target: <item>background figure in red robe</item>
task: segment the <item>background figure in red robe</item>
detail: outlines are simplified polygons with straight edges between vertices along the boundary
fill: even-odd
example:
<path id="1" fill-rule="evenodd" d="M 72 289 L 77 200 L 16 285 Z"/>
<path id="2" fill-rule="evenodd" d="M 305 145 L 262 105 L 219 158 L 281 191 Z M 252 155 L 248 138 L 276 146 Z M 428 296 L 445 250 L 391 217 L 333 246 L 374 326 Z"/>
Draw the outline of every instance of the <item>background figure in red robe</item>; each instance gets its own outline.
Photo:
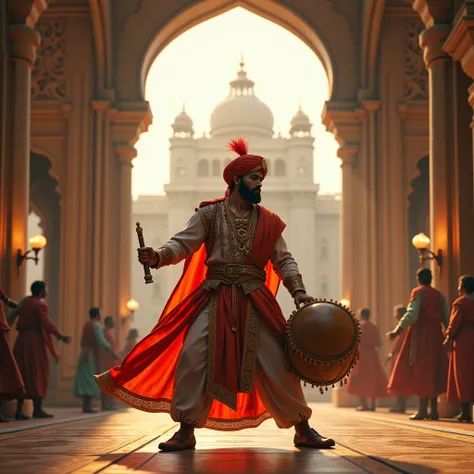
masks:
<path id="1" fill-rule="evenodd" d="M 5 303 L 9 308 L 17 308 L 17 303 L 9 298 L 5 293 L 1 287 L 0 289 L 0 376 L 0 409 L 3 400 L 9 400 L 23 398 L 25 394 L 24 384 L 16 362 L 9 346 L 6 334 L 9 330 L 2 303 Z M 6 422 L 7 421 L 0 412 L 0 422 Z"/>
<path id="2" fill-rule="evenodd" d="M 42 409 L 42 401 L 46 396 L 49 379 L 50 367 L 49 353 L 53 356 L 58 363 L 59 357 L 51 337 L 52 334 L 59 340 L 67 344 L 71 343 L 71 337 L 62 335 L 52 322 L 50 318 L 48 307 L 43 301 L 47 294 L 45 281 L 35 281 L 31 286 L 32 295 L 23 299 L 13 317 L 18 316 L 17 329 L 18 333 L 13 352 L 25 385 L 26 394 L 25 398 L 32 399 L 34 407 L 33 418 L 49 418 L 53 416 Z M 19 420 L 27 417 L 22 413 L 23 399 L 19 399 L 16 416 Z"/>
<path id="3" fill-rule="evenodd" d="M 180 428 L 170 440 L 159 444 L 160 450 L 175 451 L 195 448 L 194 428 L 236 430 L 254 428 L 271 416 L 280 428 L 295 427 L 294 445 L 302 447 L 327 448 L 335 444 L 333 440 L 324 438 L 309 426 L 311 408 L 307 405 L 298 376 L 286 367 L 284 350 L 286 321 L 275 297 L 280 278 L 288 290 L 296 306 L 314 300 L 306 292 L 297 264 L 287 248 L 282 235 L 285 225 L 278 216 L 260 205 L 262 183 L 268 171 L 266 162 L 262 156 L 247 154 L 247 146 L 243 139 L 232 141 L 230 148 L 240 154 L 224 168 L 224 178 L 228 188 L 223 198 L 201 203 L 185 228 L 157 250 L 150 248 L 138 249 L 139 262 L 158 268 L 185 260 L 183 274 L 154 329 L 132 349 L 120 366 L 96 377 L 101 389 L 144 411 L 170 413 L 173 420 L 180 423 Z"/>
<path id="4" fill-rule="evenodd" d="M 471 405 L 474 401 L 474 276 L 462 276 L 459 280 L 458 291 L 460 296 L 453 304 L 449 325 L 446 332 L 445 344 L 450 352 L 447 394 L 448 401 L 461 404 L 461 412 L 457 418 L 460 422 L 472 422 L 472 416 Z"/>
<path id="5" fill-rule="evenodd" d="M 358 315 L 360 320 L 362 335 L 359 350 L 359 361 L 352 372 L 347 385 L 347 389 L 349 393 L 360 397 L 361 405 L 357 407 L 357 411 L 375 411 L 376 405 L 376 398 L 381 398 L 386 397 L 387 378 L 380 362 L 377 348 L 381 345 L 380 335 L 378 327 L 370 321 L 370 310 L 367 308 L 359 310 Z M 371 403 L 369 408 L 367 398 L 371 398 Z"/>
<path id="6" fill-rule="evenodd" d="M 428 419 L 435 420 L 439 418 L 437 407 L 437 396 L 446 392 L 448 364 L 447 352 L 443 346 L 444 337 L 441 325 L 447 328 L 449 320 L 449 312 L 446 300 L 442 293 L 431 286 L 432 274 L 429 269 L 425 268 L 417 271 L 417 278 L 419 286 L 413 289 L 407 311 L 395 329 L 387 334 L 387 338 L 392 341 L 404 330 L 403 340 L 400 352 L 396 359 L 394 368 L 389 381 L 388 388 L 389 394 L 410 396 L 415 395 L 419 397 L 419 410 L 409 418 L 416 420 Z M 428 415 L 428 401 L 431 401 L 431 410 Z"/>
<path id="7" fill-rule="evenodd" d="M 387 358 L 387 363 L 391 363 L 391 368 L 390 373 L 392 373 L 394 369 L 395 363 L 397 357 L 400 352 L 403 342 L 403 337 L 404 333 L 402 332 L 396 336 L 393 342 L 392 349 Z M 406 397 L 403 395 L 398 395 L 397 398 L 396 405 L 388 410 L 393 413 L 406 413 Z M 407 308 L 403 305 L 396 305 L 394 308 L 394 315 L 398 325 L 399 322 L 406 312 Z"/>
<path id="8" fill-rule="evenodd" d="M 113 317 L 109 315 L 104 318 L 103 334 L 105 339 L 110 345 L 112 351 L 101 348 L 101 355 L 103 370 L 107 370 L 111 369 L 118 364 L 118 360 L 114 358 L 112 353 L 116 353 L 117 347 L 116 348 L 115 327 L 115 321 Z M 101 392 L 101 410 L 115 410 L 114 398 Z"/>

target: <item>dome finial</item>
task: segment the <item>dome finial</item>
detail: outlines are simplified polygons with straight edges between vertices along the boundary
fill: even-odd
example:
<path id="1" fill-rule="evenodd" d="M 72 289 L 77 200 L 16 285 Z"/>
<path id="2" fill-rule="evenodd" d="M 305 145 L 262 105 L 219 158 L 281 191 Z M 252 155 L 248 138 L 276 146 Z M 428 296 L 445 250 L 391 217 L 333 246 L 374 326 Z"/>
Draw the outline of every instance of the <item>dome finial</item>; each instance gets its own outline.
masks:
<path id="1" fill-rule="evenodd" d="M 240 58 L 240 66 L 242 72 L 245 64 L 244 61 L 243 53 L 241 53 Z"/>

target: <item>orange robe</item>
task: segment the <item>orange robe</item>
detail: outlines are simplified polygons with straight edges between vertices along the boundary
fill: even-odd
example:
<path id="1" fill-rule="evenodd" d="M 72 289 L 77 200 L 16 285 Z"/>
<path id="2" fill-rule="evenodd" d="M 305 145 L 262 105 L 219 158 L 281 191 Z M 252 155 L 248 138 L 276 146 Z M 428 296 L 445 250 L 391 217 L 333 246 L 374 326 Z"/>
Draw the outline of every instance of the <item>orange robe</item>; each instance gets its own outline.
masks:
<path id="1" fill-rule="evenodd" d="M 40 298 L 33 296 L 29 296 L 24 299 L 19 309 L 18 315 L 17 329 L 19 333 L 15 343 L 13 352 L 21 373 L 25 386 L 26 394 L 26 398 L 45 398 L 50 374 L 50 366 L 49 355 L 57 356 L 57 352 L 53 343 L 51 335 L 60 338 L 60 332 L 54 325 L 50 319 L 48 307 Z"/>
<path id="2" fill-rule="evenodd" d="M 3 307 L 3 303 L 8 301 L 8 298 L 4 291 L 0 287 L 0 400 L 8 400 L 12 399 L 23 398 L 25 394 L 25 390 L 23 381 L 17 364 L 14 358 L 11 350 L 9 346 L 6 334 L 9 330 Z"/>
<path id="3" fill-rule="evenodd" d="M 409 306 L 416 302 L 417 306 L 416 316 L 409 320 L 410 313 L 409 309 L 400 322 L 401 328 L 406 320 L 408 327 L 404 334 L 401 349 L 396 359 L 387 389 L 391 395 L 417 396 L 423 398 L 432 398 L 446 392 L 448 363 L 447 353 L 443 346 L 444 337 L 441 325 L 447 323 L 444 312 L 445 299 L 441 292 L 431 286 L 423 285 L 412 290 Z"/>
<path id="4" fill-rule="evenodd" d="M 353 395 L 374 398 L 379 398 L 386 397 L 387 378 L 379 359 L 379 355 L 377 349 L 380 345 L 380 335 L 378 327 L 370 321 L 361 321 L 362 338 L 359 348 L 359 361 L 352 372 L 348 382 L 347 391 Z"/>
<path id="5" fill-rule="evenodd" d="M 104 370 L 108 370 L 112 368 L 116 365 L 116 361 L 109 350 L 104 350 L 106 349 L 101 348 L 101 357 L 102 363 Z M 116 342 L 114 333 L 114 329 L 111 329 L 103 327 L 103 333 L 105 338 L 110 345 L 114 354 L 116 351 Z"/>
<path id="6" fill-rule="evenodd" d="M 470 298 L 466 296 L 462 296 L 454 302 L 449 325 L 446 333 L 454 340 L 453 349 L 450 355 L 447 395 L 449 401 L 455 403 L 467 403 L 474 402 L 474 299 Z"/>
<path id="7" fill-rule="evenodd" d="M 212 345 L 217 348 L 212 369 L 208 374 L 214 400 L 206 426 L 214 429 L 227 430 L 255 427 L 270 417 L 254 386 L 249 394 L 238 391 L 242 369 L 243 339 L 249 297 L 260 318 L 280 343 L 284 346 L 286 321 L 275 297 L 280 282 L 269 259 L 277 241 L 286 226 L 277 215 L 261 206 L 257 206 L 259 214 L 257 228 L 250 252 L 265 268 L 267 276 L 266 283 L 244 297 L 243 289 L 238 287 L 236 292 L 237 320 L 237 336 L 232 332 L 230 318 L 224 316 L 229 313 L 231 289 L 228 285 L 220 285 L 217 301 L 217 314 L 221 315 L 213 332 L 208 335 L 216 340 Z M 204 243 L 200 249 L 185 261 L 183 273 L 155 328 L 134 347 L 119 367 L 112 369 L 96 378 L 102 390 L 143 411 L 156 412 L 170 412 L 177 361 L 187 332 L 197 317 L 210 302 L 212 292 L 200 286 L 206 275 L 206 247 Z M 234 394 L 235 406 L 230 406 L 218 399 L 219 394 Z M 249 257 L 245 263 L 252 266 L 253 260 Z"/>

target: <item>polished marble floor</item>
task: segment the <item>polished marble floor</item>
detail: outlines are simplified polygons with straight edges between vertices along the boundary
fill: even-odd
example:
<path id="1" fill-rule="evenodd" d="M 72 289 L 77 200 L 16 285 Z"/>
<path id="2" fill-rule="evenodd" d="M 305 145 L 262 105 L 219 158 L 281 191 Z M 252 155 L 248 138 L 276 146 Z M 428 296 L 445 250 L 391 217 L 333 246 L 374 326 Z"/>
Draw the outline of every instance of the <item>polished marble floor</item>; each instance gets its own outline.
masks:
<path id="1" fill-rule="evenodd" d="M 95 415 L 82 418 L 79 412 L 59 410 L 55 419 L 46 423 L 20 422 L 5 423 L 0 426 L 0 473 L 18 474 L 115 473 L 131 472 L 148 473 L 201 473 L 205 474 L 222 473 L 354 473 L 421 473 L 474 473 L 474 426 L 443 420 L 432 422 L 413 422 L 405 415 L 391 415 L 382 410 L 375 413 L 358 413 L 351 409 L 336 409 L 327 404 L 313 404 L 312 425 L 323 434 L 335 438 L 337 444 L 335 449 L 320 451 L 306 449 L 300 450 L 292 446 L 293 430 L 278 430 L 271 419 L 256 429 L 226 433 L 207 430 L 197 430 L 197 450 L 178 453 L 157 453 L 157 443 L 173 434 L 176 426 L 167 415 L 145 413 L 127 409 L 108 415 Z"/>

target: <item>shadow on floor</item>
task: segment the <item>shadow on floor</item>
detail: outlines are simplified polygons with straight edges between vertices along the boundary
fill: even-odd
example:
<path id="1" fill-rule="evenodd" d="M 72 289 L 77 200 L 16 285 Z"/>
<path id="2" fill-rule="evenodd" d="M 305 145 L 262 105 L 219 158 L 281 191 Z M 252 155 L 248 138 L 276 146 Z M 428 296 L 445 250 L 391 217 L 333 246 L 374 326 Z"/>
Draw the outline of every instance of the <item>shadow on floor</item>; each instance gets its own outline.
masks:
<path id="1" fill-rule="evenodd" d="M 204 473 L 208 474 L 221 473 L 253 473 L 290 474 L 319 472 L 366 474 L 370 472 L 376 474 L 384 472 L 419 474 L 436 474 L 438 470 L 418 464 L 402 462 L 393 462 L 383 458 L 367 458 L 359 456 L 338 456 L 337 449 L 322 451 L 308 449 L 296 450 L 288 450 L 269 448 L 237 448 L 202 449 L 173 453 L 158 452 L 154 455 L 144 452 L 134 453 L 114 463 L 117 467 L 129 469 L 136 469 L 142 472 L 158 472 L 164 474 L 191 473 Z"/>

